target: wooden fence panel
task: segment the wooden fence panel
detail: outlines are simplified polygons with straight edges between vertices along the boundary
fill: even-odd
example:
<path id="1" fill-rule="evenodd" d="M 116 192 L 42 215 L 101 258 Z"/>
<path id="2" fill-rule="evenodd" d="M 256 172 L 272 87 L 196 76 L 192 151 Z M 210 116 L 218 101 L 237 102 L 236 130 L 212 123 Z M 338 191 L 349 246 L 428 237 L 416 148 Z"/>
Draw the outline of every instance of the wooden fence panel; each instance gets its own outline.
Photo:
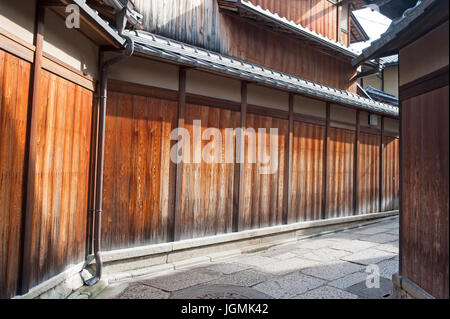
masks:
<path id="1" fill-rule="evenodd" d="M 25 146 L 26 136 L 28 96 L 31 64 L 1 50 L 0 51 L 0 298 L 9 298 L 16 295 L 20 266 L 22 226 L 23 202 Z"/>
<path id="2" fill-rule="evenodd" d="M 436 298 L 449 299 L 449 85 L 406 100 L 402 102 L 402 141 L 401 145 L 402 159 L 402 193 L 400 221 L 401 225 L 400 275 L 404 276 L 418 285 Z"/>
<path id="3" fill-rule="evenodd" d="M 391 137 L 387 136 L 383 136 L 383 160 L 382 183 L 382 210 L 385 211 L 394 210 L 399 208 L 399 142 L 398 138 Z"/>
<path id="4" fill-rule="evenodd" d="M 34 200 L 32 234 L 31 259 L 25 262 L 31 262 L 31 287 L 63 271 L 67 265 L 82 262 L 85 257 L 85 247 L 86 217 L 90 147 L 92 104 L 93 93 L 47 71 L 42 71 L 39 112 L 38 117 L 37 147 L 35 195 Z"/>
<path id="5" fill-rule="evenodd" d="M 268 157 L 270 153 L 270 128 L 278 128 L 278 147 L 275 154 L 278 160 L 278 166 L 276 171 L 272 174 L 261 174 L 262 167 L 266 167 L 257 155 L 259 146 L 259 140 L 257 137 L 253 147 L 248 147 L 254 143 L 246 136 L 244 184 L 244 202 L 239 221 L 241 230 L 271 226 L 282 224 L 283 204 L 285 193 L 283 187 L 285 163 L 287 155 L 285 152 L 285 143 L 288 143 L 288 121 L 270 117 L 252 114 L 248 114 L 246 119 L 247 123 L 247 128 L 254 128 L 257 134 L 259 128 L 266 128 L 265 141 L 265 150 Z M 250 163 L 249 160 L 254 155 L 256 159 L 256 163 Z"/>
<path id="6" fill-rule="evenodd" d="M 360 133 L 359 152 L 358 159 L 359 163 L 358 165 L 359 169 L 358 176 L 358 191 L 357 189 L 358 202 L 357 213 L 362 214 L 375 213 L 379 211 L 379 194 L 380 190 L 379 183 L 379 178 L 380 162 L 379 158 L 380 142 L 380 136 L 366 133 Z"/>
<path id="7" fill-rule="evenodd" d="M 293 146 L 292 173 L 291 204 L 289 212 L 289 222 L 296 222 L 321 219 L 322 191 L 323 159 L 325 127 L 316 125 L 299 122 L 294 122 Z"/>
<path id="8" fill-rule="evenodd" d="M 353 215 L 353 163 L 355 136 L 355 132 L 348 130 L 336 128 L 329 128 L 328 135 L 327 174 L 326 183 L 327 181 L 326 218 L 333 218 Z"/>
<path id="9" fill-rule="evenodd" d="M 107 250 L 126 248 L 168 241 L 168 231 L 172 219 L 169 199 L 169 180 L 174 178 L 174 171 L 170 163 L 170 132 L 176 127 L 177 107 L 176 102 L 161 99 L 114 92 L 109 92 L 107 111 L 105 148 L 104 187 L 103 199 L 104 207 L 102 222 L 102 249 Z"/>
<path id="10" fill-rule="evenodd" d="M 232 232 L 233 199 L 234 183 L 234 164 L 226 162 L 227 151 L 234 162 L 235 146 L 235 139 L 231 143 L 231 147 L 226 148 L 226 128 L 234 129 L 240 125 L 240 112 L 206 106 L 186 104 L 185 129 L 189 132 L 191 144 L 189 162 L 183 162 L 182 200 L 180 233 L 181 239 L 191 238 Z M 201 143 L 194 142 L 194 120 L 200 120 L 202 125 L 197 127 L 200 134 L 199 138 L 211 131 L 205 131 L 209 128 L 217 129 L 221 136 L 205 136 L 206 140 L 201 139 Z M 202 157 L 194 159 L 194 151 Z"/>

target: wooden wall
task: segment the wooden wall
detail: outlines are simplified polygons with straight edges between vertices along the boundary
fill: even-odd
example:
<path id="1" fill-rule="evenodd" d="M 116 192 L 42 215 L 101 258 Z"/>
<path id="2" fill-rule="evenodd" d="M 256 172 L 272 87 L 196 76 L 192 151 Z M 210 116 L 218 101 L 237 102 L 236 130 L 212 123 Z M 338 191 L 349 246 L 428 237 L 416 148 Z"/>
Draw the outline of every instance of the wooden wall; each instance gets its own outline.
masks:
<path id="1" fill-rule="evenodd" d="M 401 228 L 400 274 L 417 284 L 427 292 L 437 298 L 449 298 L 449 170 L 449 103 L 448 68 L 446 70 L 447 85 L 442 87 L 402 101 L 402 143 L 401 147 L 402 157 L 402 169 Z"/>
<path id="2" fill-rule="evenodd" d="M 357 212 L 360 214 L 374 213 L 379 211 L 380 185 L 379 181 L 380 159 L 380 137 L 381 136 L 367 133 L 360 133 L 359 151 L 358 158 L 359 163 L 358 182 L 358 188 L 357 192 L 358 200 L 358 207 Z M 396 164 L 398 173 L 398 162 L 390 164 L 392 163 L 387 159 L 395 161 L 395 158 L 385 156 L 387 164 L 393 169 Z"/>
<path id="3" fill-rule="evenodd" d="M 239 217 L 239 230 L 272 226 L 282 224 L 283 210 L 283 201 L 286 195 L 283 187 L 284 183 L 285 155 L 285 143 L 287 143 L 287 131 L 288 125 L 287 120 L 278 119 L 272 117 L 253 114 L 247 114 L 246 121 L 246 129 L 254 129 L 258 136 L 256 140 L 256 146 L 252 148 L 252 143 L 248 136 L 246 137 L 244 175 L 244 191 L 243 195 L 244 203 L 242 211 Z M 262 174 L 264 167 L 268 168 L 261 157 L 257 155 L 260 144 L 265 138 L 265 155 L 270 157 L 270 141 L 271 137 L 270 128 L 274 128 L 278 129 L 278 136 L 274 136 L 278 141 L 278 149 L 275 154 L 278 160 L 278 168 L 276 172 L 272 174 Z M 258 134 L 258 128 L 266 128 L 266 134 Z M 256 158 L 256 163 L 252 163 L 251 158 Z M 255 150 L 257 154 L 253 153 Z"/>
<path id="4" fill-rule="evenodd" d="M 15 295 L 20 274 L 20 260 L 22 237 L 22 222 L 24 175 L 25 148 L 27 120 L 28 95 L 30 75 L 30 63 L 20 59 L 0 49 L 0 288 L 0 298 L 8 298 Z"/>
<path id="5" fill-rule="evenodd" d="M 176 102 L 161 99 L 110 91 L 108 100 L 106 127 L 104 181 L 104 211 L 102 221 L 102 249 L 107 250 L 132 247 L 146 244 L 164 242 L 168 240 L 168 228 L 171 222 L 170 208 L 171 196 L 168 182 L 174 175 L 169 156 L 170 148 L 170 133 L 176 125 L 177 107 Z"/>
<path id="6" fill-rule="evenodd" d="M 382 183 L 382 200 L 381 204 L 383 210 L 393 210 L 399 208 L 399 184 L 400 180 L 399 175 L 399 140 L 396 138 L 388 136 L 383 136 L 383 160 Z"/>
<path id="7" fill-rule="evenodd" d="M 87 190 L 88 192 L 88 165 L 90 153 L 90 131 L 93 93 L 52 73 L 42 70 L 38 120 L 36 161 L 29 165 L 35 165 L 35 191 L 33 201 L 31 239 L 31 256 L 26 261 L 30 273 L 30 288 L 62 272 L 68 265 L 82 262 L 85 257 Z M 28 100 L 31 64 L 3 51 L 0 51 L 0 206 L 1 255 L 0 298 L 7 298 L 17 295 L 21 277 L 23 246 L 24 194 L 26 188 L 24 184 L 26 151 L 25 151 L 28 115 Z"/>
<path id="8" fill-rule="evenodd" d="M 328 128 L 328 135 L 327 158 L 327 172 L 326 181 L 327 185 L 326 204 L 326 218 L 333 218 L 353 215 L 353 161 L 355 141 L 355 132 L 349 130 L 337 128 Z"/>
<path id="9" fill-rule="evenodd" d="M 189 132 L 192 144 L 194 137 L 194 120 L 200 120 L 202 124 L 199 128 L 200 136 L 204 135 L 207 128 L 219 129 L 222 138 L 220 142 L 213 137 L 209 136 L 209 140 L 203 140 L 198 144 L 202 157 L 199 164 L 194 157 L 194 146 L 191 147 L 190 156 L 190 163 L 183 163 L 182 207 L 181 212 L 180 239 L 208 236 L 232 231 L 233 197 L 234 187 L 238 187 L 234 184 L 234 163 L 225 163 L 226 152 L 231 151 L 234 160 L 234 151 L 235 143 L 233 142 L 231 150 L 225 148 L 225 128 L 233 129 L 239 126 L 241 113 L 225 109 L 195 104 L 186 104 L 185 129 Z M 210 150 L 205 149 L 207 145 L 211 146 Z"/>
<path id="10" fill-rule="evenodd" d="M 39 107 L 36 163 L 34 204 L 33 211 L 32 242 L 31 257 L 26 262 L 30 263 L 31 281 L 31 287 L 61 272 L 70 264 L 77 264 L 83 261 L 85 256 L 88 181 L 90 149 L 92 105 L 93 93 L 56 75 L 43 70 L 41 78 L 40 103 Z"/>
<path id="11" fill-rule="evenodd" d="M 144 16 L 144 29 L 173 39 L 245 60 L 327 85 L 356 93 L 356 82 L 349 82 L 357 70 L 352 67 L 350 58 L 346 59 L 324 53 L 299 40 L 291 38 L 263 27 L 219 11 L 217 0 L 169 0 L 165 1 L 153 0 L 135 0 L 138 9 Z M 307 22 L 314 29 L 328 33 L 330 38 L 335 39 L 336 24 L 331 3 L 325 0 L 303 1 L 292 1 L 294 10 L 289 11 L 294 15 L 302 13 L 300 20 Z M 263 2 L 277 7 L 285 4 L 287 0 L 280 1 L 264 0 Z M 310 8 L 312 11 L 300 11 Z"/>
<path id="12" fill-rule="evenodd" d="M 323 126 L 299 122 L 294 122 L 293 137 L 292 179 L 291 186 L 291 204 L 289 218 L 289 222 L 296 222 L 321 219 L 322 203 L 323 160 L 325 129 Z"/>
<path id="13" fill-rule="evenodd" d="M 327 0 L 250 0 L 252 3 L 279 15 L 293 21 L 298 24 L 310 29 L 331 39 L 337 42 L 337 6 Z"/>

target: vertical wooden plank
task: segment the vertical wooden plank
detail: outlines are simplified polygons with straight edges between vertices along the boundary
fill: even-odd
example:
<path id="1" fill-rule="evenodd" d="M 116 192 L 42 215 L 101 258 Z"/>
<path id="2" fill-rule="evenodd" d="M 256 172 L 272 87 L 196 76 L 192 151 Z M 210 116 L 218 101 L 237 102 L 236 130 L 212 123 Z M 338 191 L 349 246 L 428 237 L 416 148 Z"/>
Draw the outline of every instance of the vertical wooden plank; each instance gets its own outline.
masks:
<path id="1" fill-rule="evenodd" d="M 322 190 L 322 219 L 325 219 L 327 216 L 326 205 L 327 207 L 327 167 L 328 157 L 327 159 L 328 153 L 329 130 L 330 122 L 330 103 L 326 103 L 326 122 L 324 138 L 323 142 L 324 144 L 323 158 L 322 159 L 323 163 Z"/>
<path id="2" fill-rule="evenodd" d="M 292 165 L 293 149 L 292 151 L 293 143 L 293 132 L 294 126 L 293 113 L 294 95 L 290 93 L 289 98 L 289 109 L 288 140 L 285 144 L 285 157 L 287 154 L 287 159 L 285 158 L 284 186 L 283 189 L 284 193 L 283 214 L 282 218 L 283 224 L 287 224 L 289 219 L 289 210 L 291 206 L 291 200 L 292 178 Z"/>
<path id="3" fill-rule="evenodd" d="M 181 207 L 182 201 L 183 165 L 183 161 L 179 161 L 181 162 L 176 164 L 175 189 L 175 198 L 174 220 L 174 231 L 173 229 L 174 237 L 174 241 L 179 241 L 181 234 Z M 179 73 L 179 85 L 178 108 L 178 129 L 184 128 L 184 122 L 186 103 L 186 68 L 180 68 Z"/>
<path id="4" fill-rule="evenodd" d="M 45 8 L 37 1 L 36 20 L 36 25 L 34 39 L 35 49 L 33 70 L 31 78 L 30 89 L 31 89 L 30 96 L 29 116 L 28 120 L 29 126 L 27 137 L 26 149 L 28 154 L 25 164 L 27 168 L 26 181 L 23 185 L 26 185 L 24 200 L 25 200 L 24 235 L 23 252 L 21 265 L 22 271 L 22 279 L 20 285 L 20 290 L 23 295 L 28 292 L 30 285 L 31 275 L 30 277 L 31 267 L 29 262 L 31 254 L 33 219 L 34 198 L 35 184 L 36 158 L 37 133 L 38 129 L 39 100 L 40 92 L 43 41 L 45 29 L 44 21 L 45 19 Z"/>
<path id="5" fill-rule="evenodd" d="M 247 111 L 247 84 L 245 81 L 241 81 L 241 101 L 240 124 L 241 134 L 240 138 L 236 137 L 235 157 L 234 176 L 234 184 L 232 226 L 233 232 L 236 232 L 240 230 L 239 216 L 243 213 L 244 193 L 244 185 L 245 151 L 245 135 Z"/>
<path id="6" fill-rule="evenodd" d="M 379 180 L 379 207 L 380 211 L 383 211 L 383 190 L 384 192 L 383 183 L 383 165 L 384 167 L 383 160 L 383 154 L 384 144 L 383 140 L 384 122 L 384 117 L 381 117 L 380 141 L 379 152 Z"/>
<path id="7" fill-rule="evenodd" d="M 361 111 L 357 110 L 356 115 L 356 125 L 355 144 L 354 148 L 353 169 L 353 215 L 357 215 L 358 213 L 358 205 L 359 205 L 358 201 L 359 185 L 358 187 L 359 164 L 359 160 L 360 138 L 360 112 Z"/>

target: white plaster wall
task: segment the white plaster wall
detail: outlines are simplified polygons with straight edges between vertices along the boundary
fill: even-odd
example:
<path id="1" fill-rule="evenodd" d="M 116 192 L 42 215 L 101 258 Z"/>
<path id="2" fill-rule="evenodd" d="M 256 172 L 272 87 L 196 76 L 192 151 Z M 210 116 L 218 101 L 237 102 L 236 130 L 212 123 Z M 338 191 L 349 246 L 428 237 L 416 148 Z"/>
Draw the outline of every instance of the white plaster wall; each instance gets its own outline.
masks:
<path id="1" fill-rule="evenodd" d="M 143 85 L 157 87 L 174 90 L 178 90 L 178 67 L 170 64 L 154 61 L 148 59 L 137 57 L 130 57 L 112 66 L 109 71 L 109 78 Z M 111 53 L 105 53 L 105 59 L 110 59 L 115 55 Z"/>
<path id="2" fill-rule="evenodd" d="M 399 81 L 401 85 L 411 82 L 419 78 L 448 65 L 449 63 L 449 47 L 448 43 L 449 33 L 449 21 L 443 24 L 423 37 L 417 40 L 404 48 L 400 50 L 399 58 L 400 64 L 400 77 Z"/>
<path id="3" fill-rule="evenodd" d="M 11 0 L 0 0 L 0 27 L 30 44 L 33 44 L 34 36 L 34 28 L 36 0 L 25 0 L 17 1 Z"/>
<path id="4" fill-rule="evenodd" d="M 67 29 L 64 20 L 53 12 L 47 9 L 45 15 L 45 30 L 43 51 L 55 57 L 79 71 L 96 78 L 98 70 L 98 47 L 91 41 L 75 29 Z"/>
<path id="5" fill-rule="evenodd" d="M 295 95 L 294 98 L 293 110 L 295 114 L 296 113 L 323 118 L 327 117 L 326 116 L 326 103 L 322 101 L 311 99 L 303 96 Z"/>
<path id="6" fill-rule="evenodd" d="M 388 118 L 385 118 L 384 121 L 384 130 L 386 131 L 398 133 L 399 131 L 399 121 L 397 120 L 392 119 Z"/>
<path id="7" fill-rule="evenodd" d="M 356 110 L 337 105 L 332 104 L 330 107 L 330 120 L 334 120 L 344 122 L 351 124 L 356 124 Z"/>
<path id="8" fill-rule="evenodd" d="M 188 70 L 186 77 L 186 92 L 206 96 L 213 97 L 226 100 L 237 102 L 241 102 L 241 82 L 237 80 L 230 79 L 225 77 L 218 76 L 204 72 L 193 70 Z"/>
<path id="9" fill-rule="evenodd" d="M 248 95 L 247 100 L 248 104 L 265 107 L 277 109 L 285 111 L 289 111 L 289 96 L 287 93 L 277 90 L 261 86 L 250 84 L 252 85 L 248 85 L 247 91 Z"/>

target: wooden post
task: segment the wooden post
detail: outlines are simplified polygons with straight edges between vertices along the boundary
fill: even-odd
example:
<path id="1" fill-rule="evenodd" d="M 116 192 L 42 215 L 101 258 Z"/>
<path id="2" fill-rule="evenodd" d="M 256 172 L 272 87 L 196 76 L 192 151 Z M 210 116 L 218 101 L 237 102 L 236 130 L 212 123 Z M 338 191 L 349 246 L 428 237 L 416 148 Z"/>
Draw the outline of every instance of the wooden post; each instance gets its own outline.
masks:
<path id="1" fill-rule="evenodd" d="M 324 142 L 323 159 L 323 166 L 322 187 L 322 219 L 326 219 L 326 209 L 327 201 L 326 203 L 327 189 L 327 156 L 328 140 L 328 136 L 330 124 L 330 103 L 327 102 L 326 107 L 326 117 L 325 132 L 324 139 L 323 144 Z"/>
<path id="2" fill-rule="evenodd" d="M 359 168 L 359 163 L 358 156 L 359 158 L 360 138 L 360 112 L 361 111 L 357 110 L 356 115 L 356 130 L 355 139 L 354 154 L 353 187 L 353 215 L 355 215 L 359 214 L 358 207 L 359 204 L 358 199 L 358 191 L 359 183 L 358 185 L 359 179 L 358 180 Z"/>
<path id="3" fill-rule="evenodd" d="M 383 151 L 384 145 L 383 141 L 384 121 L 384 117 L 381 116 L 381 120 L 380 139 L 379 160 L 379 209 L 380 213 L 382 211 L 383 193 Z"/>
<path id="4" fill-rule="evenodd" d="M 183 172 L 183 159 L 178 163 L 176 165 L 175 183 L 174 207 L 173 230 L 173 240 L 176 241 L 180 240 L 181 234 L 181 211 Z M 186 68 L 180 68 L 179 73 L 179 85 L 178 108 L 178 129 L 184 128 L 185 109 L 186 103 Z"/>
<path id="5" fill-rule="evenodd" d="M 234 177 L 233 203 L 233 207 L 232 226 L 233 232 L 239 231 L 239 217 L 242 212 L 244 193 L 244 179 L 245 157 L 245 132 L 246 126 L 247 104 L 247 82 L 241 80 L 241 103 L 240 122 L 241 134 L 240 138 L 236 138 Z M 242 163 L 238 160 L 242 157 L 243 160 Z"/>
<path id="6" fill-rule="evenodd" d="M 292 162 L 293 154 L 292 150 L 293 144 L 293 139 L 294 119 L 293 121 L 294 114 L 293 109 L 294 99 L 294 95 L 290 93 L 289 98 L 289 113 L 288 136 L 288 140 L 285 144 L 285 154 L 287 154 L 287 159 L 285 159 L 284 185 L 283 189 L 285 193 L 283 207 L 283 223 L 288 225 L 289 219 L 289 212 L 291 204 L 291 195 L 292 173 Z"/>
<path id="7" fill-rule="evenodd" d="M 24 205 L 25 209 L 23 230 L 24 234 L 23 239 L 22 248 L 21 272 L 20 293 L 24 294 L 28 292 L 31 284 L 31 272 L 30 265 L 32 240 L 34 199 L 35 193 L 35 181 L 36 163 L 37 143 L 39 106 L 40 88 L 43 51 L 43 42 L 45 30 L 45 7 L 38 2 L 36 3 L 36 23 L 34 41 L 35 45 L 34 62 L 32 69 L 29 98 L 27 132 L 25 151 L 28 155 L 25 160 L 26 174 L 24 171 L 25 179 L 24 188 L 26 187 L 24 194 Z"/>

